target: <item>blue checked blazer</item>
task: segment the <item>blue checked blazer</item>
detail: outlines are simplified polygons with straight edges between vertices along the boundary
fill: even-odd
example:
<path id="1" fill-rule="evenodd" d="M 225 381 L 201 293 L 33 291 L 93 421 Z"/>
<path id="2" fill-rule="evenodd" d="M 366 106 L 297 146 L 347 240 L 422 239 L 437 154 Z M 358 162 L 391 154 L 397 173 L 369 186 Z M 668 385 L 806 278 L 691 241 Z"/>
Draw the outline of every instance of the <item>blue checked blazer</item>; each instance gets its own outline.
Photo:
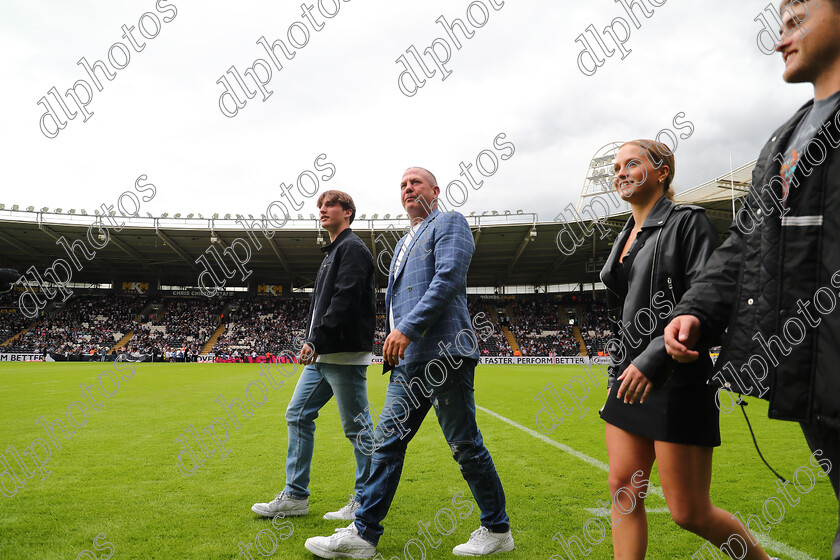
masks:
<path id="1" fill-rule="evenodd" d="M 412 238 L 398 269 L 395 270 L 396 260 L 408 236 L 402 237 L 396 246 L 390 267 L 388 287 L 386 293 L 386 335 L 390 332 L 389 313 L 393 310 L 394 326 L 412 341 L 405 353 L 405 362 L 426 362 L 445 356 L 438 344 L 451 345 L 447 351 L 454 356 L 478 358 L 477 338 L 472 328 L 466 298 L 466 276 L 475 247 L 474 240 L 467 221 L 462 214 L 453 211 L 444 213 L 435 208 L 421 224 Z"/>

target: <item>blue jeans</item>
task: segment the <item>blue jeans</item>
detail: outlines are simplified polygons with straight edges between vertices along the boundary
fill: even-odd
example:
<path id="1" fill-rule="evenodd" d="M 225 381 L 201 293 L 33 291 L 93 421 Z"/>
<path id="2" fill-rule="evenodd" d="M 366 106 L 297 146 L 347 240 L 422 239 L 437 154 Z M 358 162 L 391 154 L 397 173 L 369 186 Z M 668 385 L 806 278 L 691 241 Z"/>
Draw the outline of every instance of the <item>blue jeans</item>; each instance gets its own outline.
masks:
<path id="1" fill-rule="evenodd" d="M 370 456 L 363 453 L 360 446 L 371 447 L 370 435 L 359 434 L 364 425 L 354 420 L 361 413 L 369 426 L 371 421 L 369 416 L 366 379 L 367 365 L 339 365 L 318 362 L 304 367 L 285 415 L 288 429 L 288 449 L 286 465 L 286 482 L 285 491 L 294 498 L 301 499 L 309 496 L 310 471 L 314 445 L 315 420 L 319 414 L 319 410 L 335 395 L 345 436 L 349 439 L 354 448 L 356 463 L 354 496 L 358 501 L 362 487 L 370 472 Z"/>
<path id="2" fill-rule="evenodd" d="M 376 545 L 384 531 L 381 522 L 386 516 L 396 492 L 403 466 L 407 445 L 416 433 L 429 410 L 433 406 L 445 438 L 481 511 L 481 525 L 494 532 L 506 532 L 511 527 L 505 509 L 505 495 L 491 456 L 485 446 L 475 418 L 474 375 L 476 359 L 460 358 L 463 363 L 455 369 L 438 360 L 429 363 L 441 364 L 442 368 L 431 367 L 426 375 L 426 363 L 411 363 L 399 365 L 392 371 L 385 402 L 374 436 L 375 450 L 372 457 L 371 474 L 361 493 L 361 507 L 357 510 L 355 523 L 361 537 Z"/>

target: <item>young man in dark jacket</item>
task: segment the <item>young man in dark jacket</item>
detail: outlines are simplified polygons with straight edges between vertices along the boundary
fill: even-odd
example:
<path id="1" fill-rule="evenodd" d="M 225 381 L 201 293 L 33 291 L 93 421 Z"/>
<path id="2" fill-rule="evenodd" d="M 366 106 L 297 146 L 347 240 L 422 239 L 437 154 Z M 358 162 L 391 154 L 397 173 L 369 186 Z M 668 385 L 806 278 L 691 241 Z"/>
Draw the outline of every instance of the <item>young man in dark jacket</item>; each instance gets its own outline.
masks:
<path id="1" fill-rule="evenodd" d="M 323 406 L 335 395 L 344 432 L 354 448 L 356 460 L 355 488 L 348 504 L 336 511 L 325 514 L 324 519 L 354 519 L 360 491 L 369 474 L 371 457 L 363 451 L 372 447 L 371 436 L 362 433 L 361 427 L 371 425 L 367 398 L 366 371 L 371 362 L 375 321 L 375 293 L 373 257 L 364 243 L 349 227 L 354 219 L 356 210 L 352 198 L 344 192 L 332 190 L 321 194 L 317 202 L 322 227 L 329 232 L 330 243 L 321 249 L 326 255 L 318 271 L 309 310 L 304 344 L 298 357 L 301 363 L 306 364 L 287 409 L 288 445 L 285 488 L 270 503 L 255 503 L 251 510 L 264 517 L 306 515 L 308 511 L 310 469 L 314 444 L 315 419 Z"/>
<path id="2" fill-rule="evenodd" d="M 770 400 L 769 417 L 800 422 L 812 452 L 810 464 L 822 467 L 839 497 L 840 441 L 840 312 L 835 310 L 840 282 L 840 0 L 782 1 L 780 8 L 783 26 L 776 48 L 785 62 L 784 80 L 791 83 L 813 83 L 816 96 L 775 132 L 760 153 L 752 178 L 752 187 L 730 230 L 730 237 L 709 259 L 706 272 L 696 280 L 674 311 L 676 316 L 665 330 L 666 348 L 675 361 L 686 362 L 699 357 L 692 349 L 701 337 L 714 336 L 729 328 L 712 381 L 734 391 Z M 833 559 L 840 560 L 840 527 L 833 542 Z M 724 407 L 732 406 L 723 395 Z"/>

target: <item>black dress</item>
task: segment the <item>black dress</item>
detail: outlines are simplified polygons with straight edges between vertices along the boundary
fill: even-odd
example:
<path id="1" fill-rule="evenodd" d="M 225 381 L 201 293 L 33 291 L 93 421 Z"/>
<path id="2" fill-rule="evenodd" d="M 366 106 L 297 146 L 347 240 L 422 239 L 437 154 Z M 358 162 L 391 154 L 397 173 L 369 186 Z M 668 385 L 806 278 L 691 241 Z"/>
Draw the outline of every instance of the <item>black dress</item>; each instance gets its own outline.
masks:
<path id="1" fill-rule="evenodd" d="M 720 446 L 719 412 L 715 402 L 716 388 L 706 383 L 706 376 L 700 372 L 696 374 L 681 373 L 671 376 L 661 387 L 652 389 L 643 403 L 626 404 L 617 398 L 617 392 L 622 382 L 616 379 L 609 392 L 609 396 L 600 414 L 605 421 L 631 433 L 657 441 L 711 447 Z M 642 247 L 648 242 L 652 242 L 650 233 L 642 230 L 634 241 L 623 262 L 616 259 L 613 271 L 618 280 L 618 294 L 622 300 L 626 297 L 633 263 Z M 633 358 L 629 355 L 618 371 L 617 376 L 621 375 Z"/>

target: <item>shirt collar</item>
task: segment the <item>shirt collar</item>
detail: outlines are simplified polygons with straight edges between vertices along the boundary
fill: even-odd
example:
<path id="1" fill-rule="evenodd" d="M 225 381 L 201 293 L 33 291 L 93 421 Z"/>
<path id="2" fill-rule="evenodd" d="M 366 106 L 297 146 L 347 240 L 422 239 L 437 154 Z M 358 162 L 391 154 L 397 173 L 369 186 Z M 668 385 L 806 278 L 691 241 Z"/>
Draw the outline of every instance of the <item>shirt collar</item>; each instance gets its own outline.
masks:
<path id="1" fill-rule="evenodd" d="M 320 248 L 321 252 L 328 252 L 338 244 L 341 240 L 352 232 L 351 228 L 347 226 L 343 231 L 339 233 L 335 240 Z"/>

